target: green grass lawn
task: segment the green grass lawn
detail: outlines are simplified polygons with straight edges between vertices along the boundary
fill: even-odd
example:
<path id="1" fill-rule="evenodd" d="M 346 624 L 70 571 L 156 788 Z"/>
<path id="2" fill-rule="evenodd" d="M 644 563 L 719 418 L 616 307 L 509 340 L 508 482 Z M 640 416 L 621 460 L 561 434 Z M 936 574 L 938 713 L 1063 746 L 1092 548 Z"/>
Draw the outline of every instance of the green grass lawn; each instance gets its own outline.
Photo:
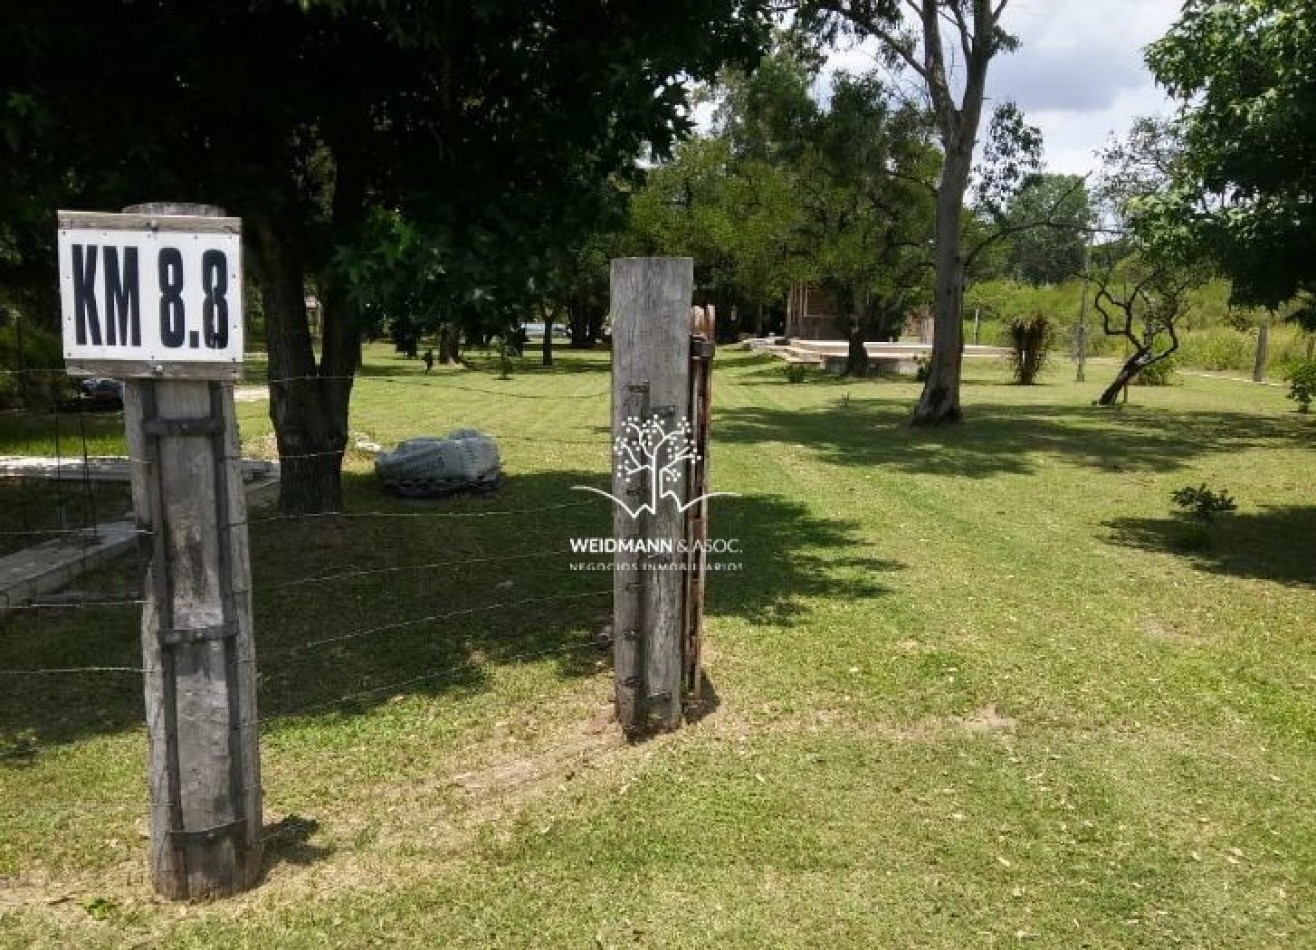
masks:
<path id="1" fill-rule="evenodd" d="M 146 879 L 144 748 L 139 676 L 0 677 L 0 735 L 41 747 L 0 763 L 0 946 L 833 947 L 1276 947 L 1316 943 L 1316 499 L 1316 421 L 1297 415 L 1279 389 L 1204 378 L 1133 392 L 1127 408 L 1095 409 L 1107 367 L 1078 387 L 1063 366 L 1036 388 L 1009 387 L 998 364 L 970 363 L 965 425 L 943 431 L 908 428 L 915 383 L 811 377 L 791 385 L 779 363 L 728 348 L 717 356 L 712 487 L 742 495 L 712 502 L 712 536 L 742 541 L 744 570 L 710 578 L 706 661 L 718 708 L 681 732 L 626 746 L 606 719 L 612 676 L 593 640 L 607 620 L 609 576 L 567 570 L 566 539 L 608 531 L 607 503 L 570 487 L 607 484 L 607 355 L 560 352 L 554 373 L 526 363 L 507 381 L 492 366 L 432 373 L 377 346 L 354 393 L 353 432 L 386 445 L 406 436 L 477 425 L 501 440 L 508 480 L 497 495 L 421 504 L 380 497 L 364 453 L 349 457 L 350 510 L 408 516 L 260 521 L 252 526 L 269 872 L 255 892 L 209 906 L 158 903 Z M 0 630 L 0 669 L 138 663 L 135 612 L 121 607 L 18 615 Z M 1231 491 L 1240 507 L 1203 532 L 1171 515 L 1170 491 L 1201 482 Z M 265 404 L 238 404 L 247 450 L 272 452 Z M 130 562 L 85 585 L 119 590 L 136 580 Z"/>

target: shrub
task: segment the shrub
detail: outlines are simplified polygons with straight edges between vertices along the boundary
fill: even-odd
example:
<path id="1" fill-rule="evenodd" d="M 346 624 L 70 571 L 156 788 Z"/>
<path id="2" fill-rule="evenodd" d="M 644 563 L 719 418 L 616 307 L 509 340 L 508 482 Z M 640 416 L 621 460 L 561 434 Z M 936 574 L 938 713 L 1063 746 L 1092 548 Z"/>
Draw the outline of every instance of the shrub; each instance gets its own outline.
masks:
<path id="1" fill-rule="evenodd" d="M 801 383 L 805 380 L 807 373 L 807 364 L 800 362 L 792 362 L 785 365 L 785 375 L 787 383 L 796 384 Z"/>
<path id="2" fill-rule="evenodd" d="M 1294 400 L 1298 403 L 1298 412 L 1307 413 L 1313 398 L 1316 398 L 1316 361 L 1310 360 L 1305 360 L 1293 365 L 1285 377 L 1291 386 L 1287 397 Z"/>
<path id="3" fill-rule="evenodd" d="M 1198 520 L 1204 522 L 1210 522 L 1216 514 L 1236 510 L 1238 503 L 1223 489 L 1217 492 L 1209 488 L 1205 482 L 1198 486 L 1186 486 L 1171 493 L 1171 497 L 1175 504 Z"/>
<path id="4" fill-rule="evenodd" d="M 1016 383 L 1020 385 L 1033 385 L 1047 362 L 1049 353 L 1055 341 L 1055 327 L 1046 316 L 1039 313 L 1027 318 L 1014 318 L 1006 329 L 1006 344 L 1009 350 L 1006 356 Z"/>
<path id="5" fill-rule="evenodd" d="M 1208 371 L 1250 372 L 1254 364 L 1256 344 L 1255 338 L 1228 326 L 1217 326 L 1191 331 L 1181 331 L 1181 358 L 1184 364 Z"/>
<path id="6" fill-rule="evenodd" d="M 1165 386 L 1170 385 L 1177 368 L 1177 360 L 1171 356 L 1157 361 L 1142 369 L 1133 380 L 1134 384 L 1149 386 Z"/>

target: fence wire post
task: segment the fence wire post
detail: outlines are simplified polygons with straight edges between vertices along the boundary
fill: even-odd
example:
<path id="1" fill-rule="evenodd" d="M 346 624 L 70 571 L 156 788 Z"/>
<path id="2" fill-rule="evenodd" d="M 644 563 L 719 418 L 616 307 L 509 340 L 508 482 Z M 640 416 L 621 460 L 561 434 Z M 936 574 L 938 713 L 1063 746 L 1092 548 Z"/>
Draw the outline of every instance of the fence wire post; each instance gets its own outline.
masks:
<path id="1" fill-rule="evenodd" d="M 693 290 L 693 261 L 688 258 L 628 258 L 611 261 L 611 283 L 613 391 L 612 396 L 612 429 L 618 464 L 614 466 L 612 494 L 631 510 L 614 505 L 614 536 L 622 541 L 635 541 L 641 550 L 617 550 L 614 563 L 614 666 L 617 719 L 631 736 L 652 727 L 675 730 L 682 720 L 685 656 L 685 583 L 678 546 L 685 536 L 686 465 L 668 469 L 649 451 L 664 435 L 676 440 L 690 415 L 690 307 Z M 641 459 L 645 464 L 625 465 L 626 457 Z"/>
<path id="2" fill-rule="evenodd" d="M 691 466 L 690 482 L 685 499 L 699 499 L 686 510 L 686 535 L 690 551 L 686 558 L 684 687 L 691 705 L 697 710 L 702 702 L 703 673 L 701 661 L 708 532 L 708 502 L 704 496 L 708 489 L 708 456 L 711 407 L 711 369 L 715 346 L 715 316 L 711 307 L 693 308 L 691 313 L 690 372 L 690 401 L 692 420 L 692 433 L 696 454 Z"/>
<path id="3" fill-rule="evenodd" d="M 129 466 L 135 517 L 144 540 L 145 570 L 142 640 L 148 743 L 151 871 L 155 890 L 169 899 L 224 897 L 253 887 L 260 875 L 262 822 L 254 648 L 245 506 L 231 381 L 215 379 L 210 370 L 175 364 L 167 378 L 130 378 L 124 389 L 124 417 L 130 457 L 147 462 Z M 144 205 L 125 212 L 155 215 L 222 215 L 220 209 L 194 205 Z"/>

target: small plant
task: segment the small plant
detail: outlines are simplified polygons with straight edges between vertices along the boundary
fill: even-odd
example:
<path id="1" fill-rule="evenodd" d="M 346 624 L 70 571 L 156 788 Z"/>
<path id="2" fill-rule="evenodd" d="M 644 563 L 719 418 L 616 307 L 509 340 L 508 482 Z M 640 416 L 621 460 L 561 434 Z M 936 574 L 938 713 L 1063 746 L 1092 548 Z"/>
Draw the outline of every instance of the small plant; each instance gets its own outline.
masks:
<path id="1" fill-rule="evenodd" d="M 801 383 L 805 380 L 807 372 L 807 364 L 800 362 L 787 363 L 785 369 L 785 375 L 787 383 L 796 384 Z"/>
<path id="2" fill-rule="evenodd" d="M 514 357 L 517 353 L 515 343 L 505 335 L 499 335 L 495 341 L 496 349 L 499 361 L 499 379 L 504 380 L 511 379 L 514 366 Z"/>
<path id="3" fill-rule="evenodd" d="M 1186 486 L 1171 493 L 1171 497 L 1175 504 L 1201 522 L 1210 523 L 1216 514 L 1237 510 L 1237 502 L 1223 489 L 1217 492 L 1209 488 L 1205 482 L 1198 486 Z"/>
<path id="4" fill-rule="evenodd" d="M 1298 412 L 1308 414 L 1311 403 L 1316 396 L 1316 360 L 1305 360 L 1293 366 L 1285 376 L 1290 385 L 1289 398 L 1295 400 L 1298 404 Z"/>
<path id="5" fill-rule="evenodd" d="M 89 916 L 98 921 L 104 921 L 110 919 L 118 909 L 117 903 L 109 898 L 100 896 L 82 902 L 82 906 Z"/>
<path id="6" fill-rule="evenodd" d="M 916 364 L 915 381 L 922 383 L 928 380 L 930 373 L 930 365 L 929 360 L 921 357 L 916 360 Z"/>
<path id="7" fill-rule="evenodd" d="M 1055 327 L 1045 315 L 1039 313 L 1029 318 L 1014 318 L 1006 329 L 1007 361 L 1011 368 L 1014 380 L 1019 385 L 1034 385 L 1039 375 L 1046 365 L 1050 351 L 1055 341 Z"/>

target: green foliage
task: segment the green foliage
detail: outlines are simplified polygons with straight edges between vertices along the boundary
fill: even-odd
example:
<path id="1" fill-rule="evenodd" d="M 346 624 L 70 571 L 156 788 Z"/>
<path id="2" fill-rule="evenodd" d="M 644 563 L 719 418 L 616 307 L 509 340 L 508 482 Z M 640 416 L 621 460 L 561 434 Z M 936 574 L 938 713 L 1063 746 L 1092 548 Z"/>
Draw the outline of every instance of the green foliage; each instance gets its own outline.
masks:
<path id="1" fill-rule="evenodd" d="M 791 384 L 796 384 L 801 383 L 807 378 L 808 372 L 808 366 L 800 362 L 794 362 L 785 364 L 784 373 L 786 381 Z"/>
<path id="2" fill-rule="evenodd" d="M 1316 60 L 1316 7 L 1305 0 L 1253 0 L 1231 3 L 1189 0 L 1167 35 L 1148 49 L 1147 60 L 1159 83 L 1183 103 L 1175 130 L 1184 147 L 1170 174 L 1170 186 L 1154 201 L 1160 227 L 1184 229 L 1232 281 L 1235 301 L 1272 308 L 1295 298 L 1303 303 L 1297 314 L 1309 328 L 1316 325 L 1316 201 L 1316 86 L 1311 77 L 1311 63 Z"/>
<path id="3" fill-rule="evenodd" d="M 1019 385 L 1033 385 L 1048 362 L 1056 337 L 1055 327 L 1047 317 L 1039 313 L 1027 318 L 1015 317 L 1006 328 L 1006 344 L 1009 350 L 1006 358 L 1011 370 L 1014 382 Z"/>
<path id="4" fill-rule="evenodd" d="M 1172 384 L 1177 369 L 1178 359 L 1174 354 L 1159 359 L 1142 368 L 1132 380 L 1133 384 L 1153 387 L 1166 386 Z"/>
<path id="5" fill-rule="evenodd" d="M 21 332 L 16 324 L 0 327 L 0 408 L 18 407 L 46 410 L 76 394 L 76 382 L 65 374 L 61 338 L 59 334 L 33 325 L 26 316 L 21 316 L 26 322 Z"/>
<path id="6" fill-rule="evenodd" d="M 118 912 L 118 903 L 109 897 L 99 896 L 94 898 L 90 898 L 82 902 L 81 905 L 90 917 L 97 921 L 108 921 Z"/>
<path id="7" fill-rule="evenodd" d="M 1307 413 L 1311 403 L 1316 396 L 1316 361 L 1306 360 L 1297 364 L 1290 369 L 1286 378 L 1290 385 L 1288 397 L 1298 402 L 1299 412 Z"/>
<path id="8" fill-rule="evenodd" d="M 843 318 L 851 318 L 865 335 L 887 335 L 898 325 L 907 306 L 926 290 L 925 246 L 931 235 L 931 190 L 939 164 L 924 113 L 905 104 L 876 76 L 836 76 L 825 107 L 811 97 L 819 62 L 796 33 L 779 34 L 777 48 L 752 75 L 727 74 L 716 134 L 680 145 L 671 163 L 654 168 L 631 202 L 630 224 L 651 252 L 694 256 L 698 289 L 723 303 L 736 302 L 749 314 L 781 301 L 792 281 L 808 281 L 823 287 Z"/>
<path id="9" fill-rule="evenodd" d="M 1197 486 L 1186 486 L 1171 492 L 1171 499 L 1179 508 L 1196 519 L 1205 522 L 1211 522 L 1217 514 L 1233 511 L 1237 509 L 1237 502 L 1223 489 L 1216 491 L 1208 487 L 1205 482 Z"/>
<path id="10" fill-rule="evenodd" d="M 839 37 L 875 41 L 885 65 L 905 64 L 920 78 L 941 148 L 942 167 L 933 192 L 939 218 L 956 225 L 936 227 L 934 235 L 933 276 L 936 332 L 933 347 L 939 358 L 957 346 L 967 259 L 959 221 L 973 217 L 965 214 L 965 194 L 972 174 L 972 158 L 978 137 L 989 64 L 997 55 L 1017 49 L 1018 41 L 1001 27 L 1000 19 L 1006 5 L 985 2 L 944 4 L 941 0 L 924 0 L 903 5 L 892 2 L 810 0 L 797 8 L 800 21 L 831 41 Z M 997 204 L 1002 190 L 997 184 L 1018 182 L 1030 170 L 1040 148 L 1040 137 L 1009 102 L 998 108 L 988 144 L 1003 161 L 990 163 L 986 174 L 979 174 L 984 199 Z M 961 420 L 958 361 L 936 360 L 913 418 L 919 426 Z M 950 61 L 956 73 L 948 76 L 946 48 L 964 53 Z"/>
<path id="11" fill-rule="evenodd" d="M 161 195 L 218 204 L 241 218 L 266 297 L 270 370 L 281 378 L 329 377 L 283 403 L 288 386 L 275 387 L 280 441 L 332 459 L 347 437 L 346 418 L 360 337 L 373 325 L 404 318 L 413 300 L 427 322 L 478 326 L 481 335 L 506 330 L 517 318 L 514 302 L 540 303 L 587 235 L 607 225 L 617 191 L 639 179 L 641 158 L 666 155 L 690 129 L 689 88 L 730 65 L 746 68 L 759 58 L 770 21 L 767 0 L 672 0 L 661 5 L 585 0 L 563 3 L 487 0 L 477 3 L 216 0 L 202 5 L 56 0 L 29 8 L 6 35 L 0 102 L 0 221 L 41 228 L 49 244 L 56 207 L 112 209 Z M 284 509 L 321 510 L 337 504 L 337 474 L 304 482 L 300 499 L 285 479 Z M 323 303 L 322 347 L 313 348 L 303 299 L 309 284 Z M 25 261 L 39 261 L 53 287 L 51 256 L 29 256 L 38 237 L 13 243 Z"/>
<path id="12" fill-rule="evenodd" d="M 1083 178 L 1076 175 L 1043 174 L 1034 177 L 1013 196 L 1004 215 L 1003 227 L 1008 229 L 1005 265 L 1014 279 L 1033 285 L 1051 285 L 1063 283 L 1082 273 L 1086 254 L 1087 230 L 1091 224 L 1092 214 Z"/>
<path id="13" fill-rule="evenodd" d="M 1175 356 L 1180 368 L 1249 374 L 1254 365 L 1256 346 L 1256 326 L 1267 314 L 1262 310 L 1229 307 L 1229 283 L 1216 280 L 1188 291 L 1185 309 L 1177 324 L 1181 347 Z M 966 291 L 966 339 L 972 341 L 972 319 L 975 308 L 981 313 L 983 342 L 1004 338 L 1006 321 L 1013 314 L 1041 312 L 1057 324 L 1059 336 L 1069 342 L 1080 313 L 1084 283 L 1076 279 L 1060 284 L 1036 287 L 1010 280 L 989 280 L 971 284 Z M 1270 327 L 1267 372 L 1277 376 L 1305 358 L 1310 338 L 1297 325 L 1276 323 Z M 1120 339 L 1103 335 L 1089 297 L 1087 346 L 1088 356 L 1120 356 Z M 1280 317 L 1289 315 L 1287 310 L 1280 310 Z"/>

